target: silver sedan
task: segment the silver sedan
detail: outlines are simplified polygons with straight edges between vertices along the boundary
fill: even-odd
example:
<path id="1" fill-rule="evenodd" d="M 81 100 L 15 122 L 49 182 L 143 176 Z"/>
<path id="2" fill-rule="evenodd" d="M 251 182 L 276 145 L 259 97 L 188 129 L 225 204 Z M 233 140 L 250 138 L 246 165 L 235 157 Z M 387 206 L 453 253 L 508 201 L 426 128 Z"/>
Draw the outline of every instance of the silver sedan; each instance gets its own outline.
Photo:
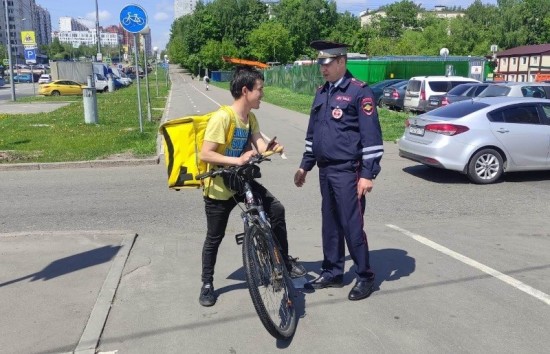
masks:
<path id="1" fill-rule="evenodd" d="M 550 169 L 550 100 L 535 98 L 488 97 L 459 102 L 407 119 L 405 132 L 398 142 L 400 156 L 431 166 L 465 173 L 472 182 L 480 184 L 488 184 L 497 181 L 504 172 L 516 171 L 545 170 Z"/>

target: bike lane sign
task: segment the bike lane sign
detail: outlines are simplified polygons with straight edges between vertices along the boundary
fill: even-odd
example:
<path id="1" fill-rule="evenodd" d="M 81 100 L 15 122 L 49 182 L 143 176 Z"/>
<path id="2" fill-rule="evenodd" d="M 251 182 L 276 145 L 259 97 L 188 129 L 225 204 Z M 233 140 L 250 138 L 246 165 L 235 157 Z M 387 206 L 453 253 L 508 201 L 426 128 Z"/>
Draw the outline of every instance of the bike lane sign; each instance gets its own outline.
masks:
<path id="1" fill-rule="evenodd" d="M 127 31 L 131 33 L 138 33 L 142 31 L 147 25 L 147 15 L 145 11 L 141 6 L 133 4 L 124 6 L 120 13 L 120 22 L 123 28 Z"/>

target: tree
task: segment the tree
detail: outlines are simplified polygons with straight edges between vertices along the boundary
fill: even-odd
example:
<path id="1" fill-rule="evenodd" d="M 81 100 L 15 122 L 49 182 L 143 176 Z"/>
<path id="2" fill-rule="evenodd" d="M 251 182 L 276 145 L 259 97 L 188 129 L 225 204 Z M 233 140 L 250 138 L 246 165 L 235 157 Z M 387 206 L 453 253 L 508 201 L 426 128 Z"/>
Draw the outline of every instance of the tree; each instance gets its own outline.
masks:
<path id="1" fill-rule="evenodd" d="M 291 44 L 294 58 L 299 58 L 304 55 L 311 56 L 315 51 L 308 47 L 313 40 L 328 38 L 331 30 L 336 24 L 337 20 L 336 3 L 331 0 L 281 0 L 278 4 L 273 6 L 273 13 L 275 20 L 283 24 L 288 30 L 290 34 L 289 40 Z"/>
<path id="2" fill-rule="evenodd" d="M 251 32 L 249 36 L 249 51 L 257 60 L 264 62 L 277 62 L 286 63 L 292 58 L 292 48 L 287 39 L 290 35 L 290 33 L 281 23 L 274 21 L 269 21 L 263 23 L 256 29 Z"/>
<path id="3" fill-rule="evenodd" d="M 65 49 L 61 44 L 59 40 L 59 38 L 54 38 L 50 46 L 49 45 L 49 50 L 48 54 L 50 58 L 52 58 L 59 54 L 61 54 L 65 52 Z"/>
<path id="4" fill-rule="evenodd" d="M 337 21 L 335 26 L 331 30 L 328 39 L 338 42 L 347 44 L 350 46 L 349 51 L 354 52 L 364 52 L 366 43 L 363 32 L 361 30 L 360 22 L 359 18 L 346 11 L 344 14 L 337 14 Z"/>
<path id="5" fill-rule="evenodd" d="M 380 19 L 380 31 L 382 36 L 392 38 L 399 38 L 405 29 L 417 29 L 419 26 L 417 16 L 421 9 L 420 6 L 409 0 L 402 0 L 384 7 L 387 16 Z"/>

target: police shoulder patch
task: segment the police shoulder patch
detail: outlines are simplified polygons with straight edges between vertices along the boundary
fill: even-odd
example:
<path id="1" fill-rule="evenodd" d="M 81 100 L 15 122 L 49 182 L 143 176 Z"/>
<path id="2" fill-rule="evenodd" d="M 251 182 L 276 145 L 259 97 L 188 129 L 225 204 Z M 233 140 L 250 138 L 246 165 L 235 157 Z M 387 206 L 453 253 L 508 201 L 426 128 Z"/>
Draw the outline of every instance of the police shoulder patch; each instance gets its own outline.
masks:
<path id="1" fill-rule="evenodd" d="M 363 111 L 366 115 L 372 115 L 374 111 L 374 107 L 373 98 L 371 97 L 364 97 L 361 101 L 361 107 Z"/>
<path id="2" fill-rule="evenodd" d="M 366 86 L 366 83 L 360 80 L 355 79 L 357 78 L 352 78 L 351 81 L 351 83 L 357 86 L 364 87 Z"/>

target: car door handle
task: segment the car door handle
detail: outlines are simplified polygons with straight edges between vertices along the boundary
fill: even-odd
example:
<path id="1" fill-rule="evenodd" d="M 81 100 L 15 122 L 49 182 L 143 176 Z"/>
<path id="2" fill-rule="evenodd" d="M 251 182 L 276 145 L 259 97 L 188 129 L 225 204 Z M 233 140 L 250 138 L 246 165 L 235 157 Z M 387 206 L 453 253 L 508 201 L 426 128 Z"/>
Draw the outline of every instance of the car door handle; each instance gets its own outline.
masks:
<path id="1" fill-rule="evenodd" d="M 497 132 L 502 133 L 507 133 L 510 131 L 504 128 L 499 128 L 501 129 L 497 130 Z"/>

